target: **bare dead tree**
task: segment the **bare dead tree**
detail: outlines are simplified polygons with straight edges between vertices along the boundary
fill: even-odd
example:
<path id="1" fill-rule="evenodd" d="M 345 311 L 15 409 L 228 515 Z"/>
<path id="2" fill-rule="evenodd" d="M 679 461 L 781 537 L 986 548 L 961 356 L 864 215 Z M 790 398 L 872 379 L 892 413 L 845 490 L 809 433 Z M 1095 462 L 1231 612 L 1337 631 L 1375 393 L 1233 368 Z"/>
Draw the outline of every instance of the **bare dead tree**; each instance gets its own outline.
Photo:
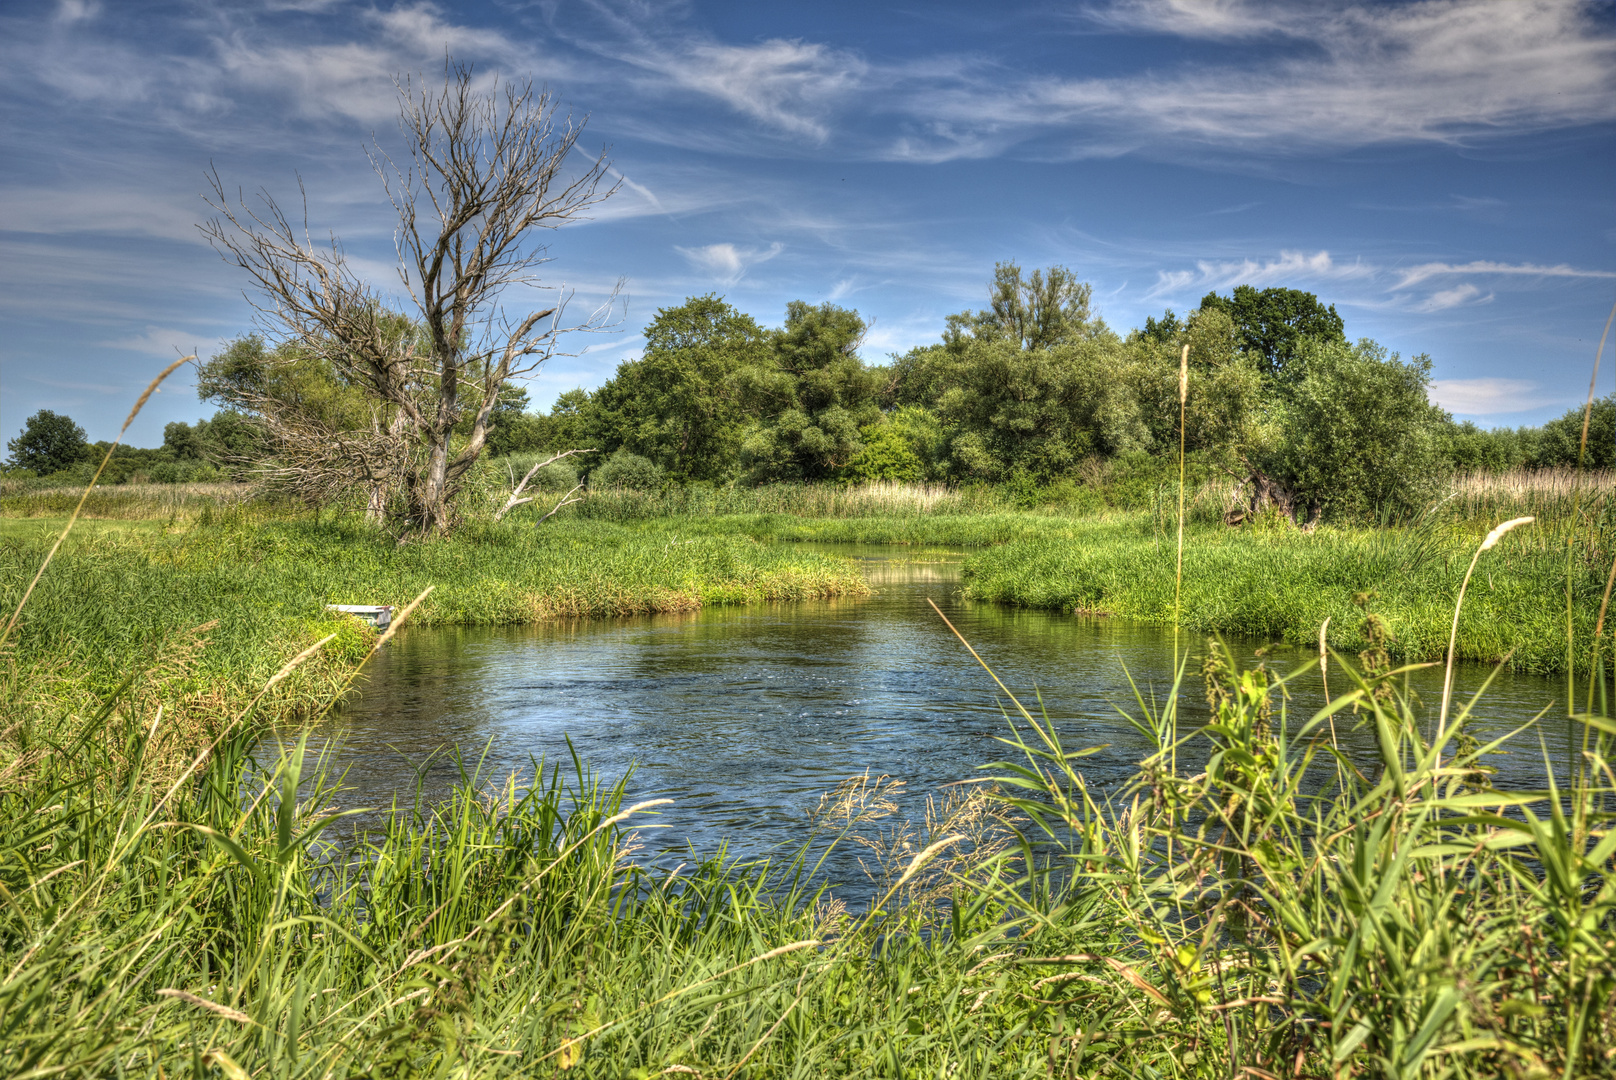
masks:
<path id="1" fill-rule="evenodd" d="M 486 92 L 476 89 L 471 68 L 448 61 L 442 88 L 420 88 L 408 79 L 398 83 L 401 129 L 409 144 L 407 161 L 398 164 L 376 143 L 367 154 L 399 219 L 396 241 L 400 277 L 418 332 L 402 334 L 382 295 L 353 272 L 336 237 L 316 245 L 305 220 L 297 227 L 266 192 L 252 208 L 239 192 L 232 202 L 216 171 L 209 175 L 216 218 L 200 227 L 224 258 L 246 271 L 258 295 L 255 305 L 271 339 L 297 347 L 277 351 L 290 362 L 318 356 L 344 381 L 363 388 L 376 404 L 377 422 L 318 453 L 292 418 L 279 421 L 289 441 L 281 456 L 311 492 L 352 481 L 377 490 L 394 489 L 401 497 L 406 534 L 445 533 L 453 522 L 452 502 L 485 446 L 500 388 L 556 355 L 564 333 L 607 329 L 617 293 L 577 325 L 564 325 L 567 292 L 559 289 L 550 304 L 516 315 L 503 303 L 511 286 L 541 287 L 534 271 L 548 260 L 542 233 L 583 218 L 591 207 L 614 194 L 604 153 L 569 173 L 567 163 L 582 132 L 582 122 L 557 118 L 554 96 L 527 81 L 495 83 Z M 456 427 L 469 415 L 469 433 L 456 438 Z"/>

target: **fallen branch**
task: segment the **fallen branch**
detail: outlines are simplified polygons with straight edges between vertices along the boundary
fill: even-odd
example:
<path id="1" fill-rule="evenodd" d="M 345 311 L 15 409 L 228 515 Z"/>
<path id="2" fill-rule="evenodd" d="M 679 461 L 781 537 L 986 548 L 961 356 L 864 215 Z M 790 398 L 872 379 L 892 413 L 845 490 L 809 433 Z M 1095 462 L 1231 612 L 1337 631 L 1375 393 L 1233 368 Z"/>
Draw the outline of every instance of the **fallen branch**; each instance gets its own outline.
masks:
<path id="1" fill-rule="evenodd" d="M 537 472 L 546 466 L 573 454 L 596 452 L 594 449 L 574 449 L 562 452 L 532 466 L 511 492 L 506 503 L 493 517 L 496 522 L 501 520 L 506 513 L 518 506 L 533 502 L 537 496 L 521 497 L 523 490 Z"/>
<path id="2" fill-rule="evenodd" d="M 566 494 L 561 501 L 554 508 L 535 523 L 535 527 L 542 524 L 564 507 L 571 504 L 582 501 L 582 497 L 575 499 L 570 497 L 576 492 L 583 489 L 584 485 L 579 484 Z"/>

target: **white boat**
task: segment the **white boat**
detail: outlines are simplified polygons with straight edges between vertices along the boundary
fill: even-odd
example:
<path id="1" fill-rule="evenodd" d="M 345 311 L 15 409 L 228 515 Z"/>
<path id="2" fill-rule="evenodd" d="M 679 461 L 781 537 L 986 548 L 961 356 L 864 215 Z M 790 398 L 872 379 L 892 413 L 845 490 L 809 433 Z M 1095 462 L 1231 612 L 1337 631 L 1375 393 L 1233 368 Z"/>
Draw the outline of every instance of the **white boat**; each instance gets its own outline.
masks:
<path id="1" fill-rule="evenodd" d="M 394 610 L 393 605 L 355 605 L 327 604 L 326 609 L 351 614 L 380 631 L 386 630 L 390 625 Z"/>

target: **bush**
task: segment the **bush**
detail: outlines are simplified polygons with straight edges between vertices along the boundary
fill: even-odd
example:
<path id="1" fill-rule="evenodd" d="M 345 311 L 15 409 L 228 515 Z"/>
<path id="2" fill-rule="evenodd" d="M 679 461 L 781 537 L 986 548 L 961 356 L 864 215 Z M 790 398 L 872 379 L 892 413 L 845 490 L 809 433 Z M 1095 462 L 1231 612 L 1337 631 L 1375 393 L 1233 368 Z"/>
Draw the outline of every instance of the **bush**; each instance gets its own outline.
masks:
<path id="1" fill-rule="evenodd" d="M 1306 372 L 1284 407 L 1284 444 L 1278 454 L 1279 471 L 1303 505 L 1334 519 L 1373 519 L 1377 514 L 1414 512 L 1426 505 L 1448 472 L 1438 439 L 1447 415 L 1428 403 L 1431 360 L 1423 355 L 1404 361 L 1367 339 L 1352 348 L 1338 343 L 1311 342 L 1301 350 Z"/>
<path id="2" fill-rule="evenodd" d="M 589 472 L 588 480 L 591 489 L 608 489 L 612 488 L 639 491 L 654 491 L 662 487 L 663 475 L 662 467 L 645 458 L 621 448 Z"/>
<path id="3" fill-rule="evenodd" d="M 918 482 L 924 478 L 925 465 L 903 434 L 890 424 L 867 425 L 862 431 L 863 446 L 844 469 L 845 478 L 857 481 L 886 481 L 906 483 Z"/>

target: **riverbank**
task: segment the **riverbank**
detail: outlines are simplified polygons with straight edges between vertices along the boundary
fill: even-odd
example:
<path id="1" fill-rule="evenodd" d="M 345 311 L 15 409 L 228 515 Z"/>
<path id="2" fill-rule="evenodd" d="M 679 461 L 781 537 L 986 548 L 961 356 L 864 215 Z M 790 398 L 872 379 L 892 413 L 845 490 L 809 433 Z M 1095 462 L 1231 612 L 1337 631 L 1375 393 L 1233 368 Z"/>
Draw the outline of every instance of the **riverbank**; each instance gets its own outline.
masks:
<path id="1" fill-rule="evenodd" d="M 196 741 L 246 702 L 287 659 L 332 633 L 338 638 L 276 686 L 260 711 L 266 720 L 316 707 L 348 678 L 370 640 L 354 620 L 325 611 L 326 603 L 405 605 L 429 586 L 434 589 L 411 618 L 416 626 L 482 626 L 692 610 L 704 606 L 773 602 L 866 594 L 869 587 L 851 562 L 740 537 L 651 535 L 600 522 L 558 522 L 544 528 L 470 525 L 448 540 L 397 547 L 385 536 L 355 524 L 271 519 L 174 526 L 162 521 L 82 520 L 39 583 L 6 656 L 3 730 L 17 722 L 55 726 L 65 716 L 86 714 L 132 676 L 139 691 L 169 702 L 168 730 L 181 742 Z M 0 519 L 0 605 L 9 615 L 61 526 L 59 519 Z"/>
<path id="2" fill-rule="evenodd" d="M 1230 633 L 1314 648 L 1327 618 L 1329 647 L 1351 655 L 1369 646 L 1363 630 L 1365 606 L 1381 618 L 1392 635 L 1386 646 L 1393 658 L 1413 662 L 1444 658 L 1459 588 L 1481 537 L 1474 529 L 1427 528 L 1375 530 L 1197 529 L 1185 538 L 1179 625 L 1197 633 Z M 1552 524 L 1517 529 L 1480 558 L 1461 616 L 1456 653 L 1461 660 L 1508 664 L 1516 670 L 1538 673 L 1565 671 L 1567 649 L 1567 544 L 1570 540 L 1571 617 L 1580 664 L 1589 656 L 1609 561 L 1603 538 L 1572 535 Z M 967 556 L 963 570 L 966 595 L 985 601 L 1174 624 L 1176 543 L 1119 522 L 1094 524 L 1075 536 L 1048 536 L 1012 542 Z"/>
<path id="3" fill-rule="evenodd" d="M 417 617 L 436 626 L 852 593 L 864 583 L 847 563 L 751 536 L 829 525 L 749 517 L 468 527 L 452 541 L 398 547 L 359 527 L 224 514 L 219 521 L 85 521 L 41 582 L 1 671 L 12 755 L 0 762 L 0 1065 L 7 1075 L 202 1077 L 484 1076 L 949 1077 L 1324 1075 L 1602 1075 L 1616 1053 L 1616 948 L 1601 931 L 1616 917 L 1616 868 L 1601 823 L 1610 803 L 1608 719 L 1592 722 L 1579 780 L 1556 794 L 1490 790 L 1485 757 L 1451 715 L 1448 747 L 1429 747 L 1430 705 L 1364 693 L 1327 715 L 1304 693 L 1279 706 L 1272 672 L 1212 664 L 1210 694 L 1162 694 L 1163 711 L 1131 716 L 1153 749 L 1113 806 L 1081 772 L 1094 760 L 1023 711 L 996 786 L 955 786 L 921 820 L 897 821 L 881 777 L 853 778 L 802 825 L 802 847 L 768 864 L 699 851 L 674 874 L 650 871 L 632 827 L 657 820 L 588 776 L 510 781 L 469 771 L 452 797 L 385 812 L 363 835 L 345 835 L 341 793 L 295 748 L 276 763 L 258 728 L 230 725 L 246 691 L 295 649 L 335 631 L 338 639 L 275 688 L 274 709 L 315 706 L 342 688 L 372 638 L 324 602 L 400 602 L 436 585 Z M 1192 530 L 1185 579 L 1205 582 L 1204 603 L 1271 590 L 1268 607 L 1381 580 L 1370 606 L 1397 627 L 1456 583 L 1477 537 L 1469 527 L 1366 531 Z M 1028 529 L 972 556 L 972 589 L 1002 579 L 1013 602 L 1058 608 L 1096 581 L 1158 620 L 1175 553 L 1156 517 L 961 516 L 955 537 Z M 1530 591 L 1555 596 L 1567 531 L 1515 532 L 1481 564 L 1495 620 Z M 0 579 L 14 601 L 51 541 L 55 522 L 0 519 Z M 812 875 L 832 843 L 857 846 L 877 902 L 848 909 Z M 1378 761 L 1330 768 L 1336 726 L 1374 731 Z M 1573 548 L 1578 619 L 1586 618 L 1601 547 Z M 913 545 L 948 543 L 924 522 L 909 526 Z M 1169 748 L 1176 732 L 1203 743 L 1181 758 Z M 860 525 L 893 536 L 896 516 Z"/>
<path id="4" fill-rule="evenodd" d="M 1327 618 L 1329 646 L 1350 655 L 1366 648 L 1364 605 L 1383 619 L 1393 635 L 1385 645 L 1393 658 L 1415 662 L 1444 658 L 1456 599 L 1468 562 L 1487 531 L 1519 506 L 1455 507 L 1411 525 L 1381 528 L 1323 527 L 1308 532 L 1277 521 L 1238 529 L 1198 520 L 1187 525 L 1179 625 L 1198 634 L 1226 633 L 1314 648 Z M 1173 521 L 1158 513 L 1116 510 L 1087 516 L 1001 511 L 981 514 L 880 515 L 820 518 L 778 513 L 644 518 L 625 525 L 647 536 L 744 536 L 763 541 L 885 544 L 965 550 L 964 591 L 973 599 L 1038 609 L 1118 617 L 1173 626 L 1177 549 Z M 1552 674 L 1566 669 L 1568 560 L 1575 656 L 1588 657 L 1615 538 L 1608 526 L 1573 528 L 1567 511 L 1514 531 L 1480 560 L 1460 621 L 1457 654 L 1460 660 L 1508 664 L 1516 671 Z"/>

